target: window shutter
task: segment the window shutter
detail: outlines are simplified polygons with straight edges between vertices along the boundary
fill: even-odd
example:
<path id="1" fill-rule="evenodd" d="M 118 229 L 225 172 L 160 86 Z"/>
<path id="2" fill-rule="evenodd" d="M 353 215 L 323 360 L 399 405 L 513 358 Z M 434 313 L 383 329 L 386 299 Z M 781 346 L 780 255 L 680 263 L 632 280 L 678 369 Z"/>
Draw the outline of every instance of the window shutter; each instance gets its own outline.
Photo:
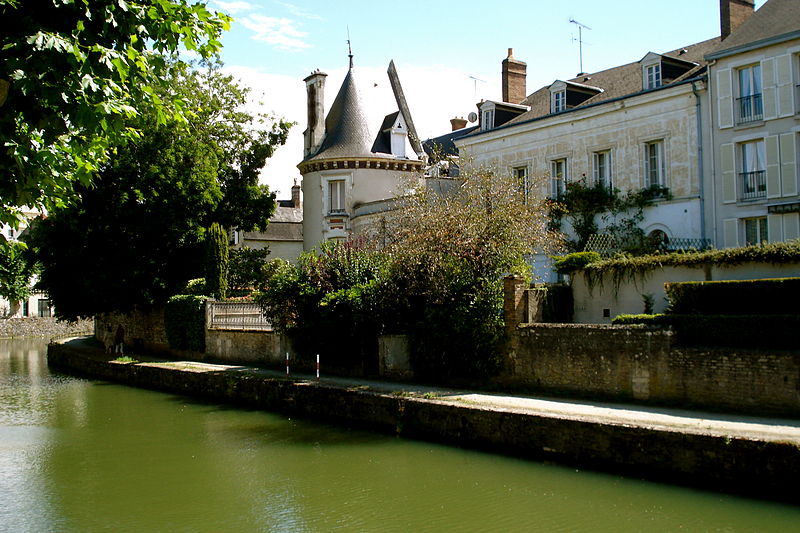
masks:
<path id="1" fill-rule="evenodd" d="M 718 106 L 719 128 L 728 128 L 733 126 L 733 107 L 732 88 L 731 69 L 724 69 L 717 72 L 717 85 L 718 91 L 717 100 Z"/>
<path id="2" fill-rule="evenodd" d="M 785 133 L 780 136 L 781 183 L 783 196 L 792 196 L 797 195 L 798 191 L 797 182 L 797 165 L 796 142 L 796 133 Z"/>
<path id="3" fill-rule="evenodd" d="M 721 145 L 720 150 L 722 177 L 723 203 L 731 203 L 736 202 L 736 182 L 735 163 L 734 159 L 735 155 L 734 145 L 730 143 Z"/>
<path id="4" fill-rule="evenodd" d="M 795 93 L 792 81 L 791 55 L 786 54 L 776 57 L 778 116 L 782 117 L 793 116 L 795 113 L 794 96 Z"/>
<path id="5" fill-rule="evenodd" d="M 784 215 L 783 216 L 783 236 L 786 241 L 800 238 L 800 213 L 789 213 Z"/>
<path id="6" fill-rule="evenodd" d="M 780 172 L 780 158 L 778 136 L 770 136 L 765 139 L 766 163 L 766 178 L 767 198 L 773 198 L 780 197 L 781 193 Z"/>
<path id="7" fill-rule="evenodd" d="M 767 232 L 768 242 L 779 242 L 783 241 L 783 216 L 778 214 L 777 214 L 767 216 Z"/>
<path id="8" fill-rule="evenodd" d="M 777 118 L 776 99 L 776 94 L 777 90 L 775 78 L 775 63 L 774 58 L 767 58 L 761 62 L 763 114 L 765 120 L 773 119 Z"/>
<path id="9" fill-rule="evenodd" d="M 723 243 L 726 248 L 738 246 L 738 219 L 733 218 L 723 220 Z"/>

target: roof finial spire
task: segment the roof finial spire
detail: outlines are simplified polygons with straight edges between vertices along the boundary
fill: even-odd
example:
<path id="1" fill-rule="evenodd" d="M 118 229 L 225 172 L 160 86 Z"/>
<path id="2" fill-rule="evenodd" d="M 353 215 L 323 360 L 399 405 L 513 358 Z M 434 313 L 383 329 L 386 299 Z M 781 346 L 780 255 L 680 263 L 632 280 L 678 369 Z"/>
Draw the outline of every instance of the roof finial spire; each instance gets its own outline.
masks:
<path id="1" fill-rule="evenodd" d="M 349 24 L 347 27 L 347 33 L 348 37 L 347 42 L 348 46 L 349 68 L 352 69 L 353 67 L 353 55 L 352 51 L 351 44 L 349 29 Z"/>

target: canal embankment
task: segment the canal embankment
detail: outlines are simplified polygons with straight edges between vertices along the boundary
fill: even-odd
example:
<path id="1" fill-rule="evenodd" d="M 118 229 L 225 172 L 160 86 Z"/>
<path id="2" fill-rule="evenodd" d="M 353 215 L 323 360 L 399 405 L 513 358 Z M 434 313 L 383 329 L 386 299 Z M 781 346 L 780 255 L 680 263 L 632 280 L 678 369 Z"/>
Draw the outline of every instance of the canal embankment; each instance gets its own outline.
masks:
<path id="1" fill-rule="evenodd" d="M 535 459 L 772 499 L 800 503 L 796 482 L 800 473 L 800 420 L 725 415 L 660 408 L 490 394 L 386 382 L 324 377 L 319 382 L 308 376 L 287 377 L 278 372 L 245 366 L 192 361 L 148 360 L 137 355 L 136 362 L 116 361 L 89 338 L 76 338 L 50 344 L 47 362 L 54 368 L 114 382 L 316 419 L 322 421 L 363 427 L 408 438 L 423 439 Z"/>
<path id="2" fill-rule="evenodd" d="M 54 317 L 14 317 L 0 320 L 0 339 L 21 338 L 47 338 L 45 339 L 88 334 L 94 333 L 94 323 L 91 319 L 72 322 L 58 320 Z"/>

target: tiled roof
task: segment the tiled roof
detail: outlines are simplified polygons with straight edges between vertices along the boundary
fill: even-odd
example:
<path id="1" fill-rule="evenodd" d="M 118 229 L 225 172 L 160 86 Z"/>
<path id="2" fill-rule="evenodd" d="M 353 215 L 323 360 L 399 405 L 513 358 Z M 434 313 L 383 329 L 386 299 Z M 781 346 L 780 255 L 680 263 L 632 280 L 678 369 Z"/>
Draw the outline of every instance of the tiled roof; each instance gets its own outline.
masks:
<path id="1" fill-rule="evenodd" d="M 800 0 L 769 0 L 734 31 L 718 46 L 708 54 L 717 57 L 728 55 L 724 52 L 755 42 L 794 32 L 800 31 Z"/>
<path id="2" fill-rule="evenodd" d="M 636 61 L 628 64 L 597 72 L 576 77 L 565 81 L 569 83 L 577 84 L 599 88 L 603 91 L 589 98 L 573 109 L 575 109 L 637 93 L 642 92 L 642 71 L 640 62 Z M 672 57 L 685 61 L 699 64 L 671 83 L 675 83 L 695 76 L 703 72 L 706 64 L 704 58 L 720 41 L 718 37 L 661 54 L 663 56 Z M 530 106 L 531 110 L 511 120 L 508 124 L 514 124 L 551 114 L 550 85 L 539 89 L 527 97 L 521 104 Z"/>

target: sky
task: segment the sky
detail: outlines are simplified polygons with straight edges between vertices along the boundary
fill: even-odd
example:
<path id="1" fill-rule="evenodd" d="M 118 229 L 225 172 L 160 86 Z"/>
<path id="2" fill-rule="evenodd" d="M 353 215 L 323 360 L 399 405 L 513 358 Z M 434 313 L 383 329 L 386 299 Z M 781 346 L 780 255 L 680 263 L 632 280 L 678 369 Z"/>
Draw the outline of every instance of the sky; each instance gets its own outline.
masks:
<path id="1" fill-rule="evenodd" d="M 334 100 L 348 67 L 348 37 L 354 58 L 354 75 L 377 128 L 383 116 L 396 110 L 386 71 L 390 60 L 394 60 L 418 134 L 423 140 L 449 132 L 451 117 L 467 117 L 481 99 L 501 100 L 501 63 L 511 47 L 515 58 L 527 63 L 527 94 L 560 79 L 571 79 L 581 70 L 590 73 L 639 60 L 651 51 L 661 53 L 719 36 L 719 0 L 671 0 L 662 2 L 642 0 L 506 0 L 497 4 L 492 2 L 420 0 L 390 2 L 355 0 L 209 0 L 209 7 L 230 14 L 234 20 L 222 40 L 224 69 L 251 89 L 252 107 L 295 122 L 287 143 L 276 151 L 260 177 L 282 199 L 290 199 L 290 187 L 302 180 L 296 166 L 303 158 L 303 132 L 306 127 L 306 99 L 304 78 L 317 68 L 328 74 L 325 93 L 326 110 Z M 757 9 L 767 0 L 756 0 Z"/>

